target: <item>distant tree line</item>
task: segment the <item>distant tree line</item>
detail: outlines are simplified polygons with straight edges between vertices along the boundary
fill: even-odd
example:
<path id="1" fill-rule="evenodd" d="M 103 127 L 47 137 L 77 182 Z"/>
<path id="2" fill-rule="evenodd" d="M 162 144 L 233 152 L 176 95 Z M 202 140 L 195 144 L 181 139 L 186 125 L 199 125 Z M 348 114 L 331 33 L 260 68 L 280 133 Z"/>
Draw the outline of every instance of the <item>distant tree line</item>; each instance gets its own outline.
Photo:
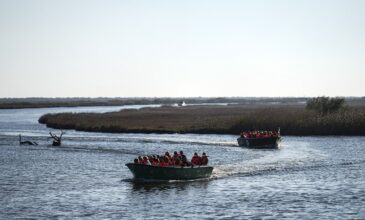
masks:
<path id="1" fill-rule="evenodd" d="M 298 107 L 305 107 L 307 102 L 311 107 L 313 103 L 317 103 L 316 99 L 330 99 L 329 103 L 333 103 L 333 99 L 344 99 L 342 98 L 330 98 L 326 97 L 312 98 L 312 99 L 305 97 L 169 97 L 138 97 L 124 98 L 120 97 L 112 98 L 105 98 L 102 97 L 98 98 L 0 98 L 0 109 L 34 108 L 59 107 L 95 106 L 111 106 L 134 105 L 145 105 L 149 104 L 172 105 L 177 103 L 184 102 L 187 104 L 216 103 L 228 103 L 231 105 L 236 104 L 250 106 L 258 105 L 262 106 L 273 107 L 280 105 L 294 105 Z M 346 97 L 346 105 L 350 106 L 359 107 L 365 109 L 365 97 Z M 332 111 L 326 111 L 325 108 L 319 112 L 327 113 Z M 322 100 L 320 103 L 327 103 Z M 307 108 L 311 109 L 312 107 Z M 333 107 L 328 108 L 332 109 Z"/>
<path id="2" fill-rule="evenodd" d="M 248 105 L 257 104 L 273 104 L 271 103 L 282 104 L 292 103 L 296 104 L 305 102 L 308 98 L 294 97 L 284 97 L 272 98 L 268 97 L 264 98 L 252 97 L 175 97 L 154 97 L 150 98 L 146 97 L 145 98 L 141 97 L 142 98 L 0 98 L 0 109 L 34 108 L 57 107 L 66 107 L 89 106 L 111 106 L 134 105 L 148 105 L 152 104 L 171 105 L 178 103 L 185 102 L 186 104 L 217 103 L 242 104 Z"/>

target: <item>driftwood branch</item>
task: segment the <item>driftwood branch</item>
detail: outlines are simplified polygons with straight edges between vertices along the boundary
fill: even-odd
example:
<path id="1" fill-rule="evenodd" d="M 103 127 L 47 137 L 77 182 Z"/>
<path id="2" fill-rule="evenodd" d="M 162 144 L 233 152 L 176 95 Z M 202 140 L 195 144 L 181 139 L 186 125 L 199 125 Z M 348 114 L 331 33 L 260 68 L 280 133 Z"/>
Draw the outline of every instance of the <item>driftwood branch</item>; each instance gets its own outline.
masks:
<path id="1" fill-rule="evenodd" d="M 58 136 L 54 134 L 51 133 L 53 132 L 49 132 L 50 135 L 53 140 L 52 145 L 55 146 L 60 146 L 61 144 L 63 134 L 64 134 L 66 133 L 61 130 L 61 132 L 60 136 Z"/>
<path id="2" fill-rule="evenodd" d="M 22 141 L 22 138 L 20 133 L 19 135 L 19 144 L 22 145 L 38 145 L 38 143 L 33 141 L 27 141 L 29 140 L 25 141 Z"/>
<path id="3" fill-rule="evenodd" d="M 59 138 L 61 139 L 63 135 L 64 134 L 65 134 L 61 129 L 61 133 Z"/>

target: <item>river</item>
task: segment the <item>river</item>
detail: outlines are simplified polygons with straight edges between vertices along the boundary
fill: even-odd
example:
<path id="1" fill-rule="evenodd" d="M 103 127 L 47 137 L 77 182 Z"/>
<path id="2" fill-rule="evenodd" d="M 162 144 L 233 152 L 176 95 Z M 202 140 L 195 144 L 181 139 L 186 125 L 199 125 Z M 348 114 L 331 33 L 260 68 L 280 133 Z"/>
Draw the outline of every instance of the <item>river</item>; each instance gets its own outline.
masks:
<path id="1" fill-rule="evenodd" d="M 243 219 L 251 218 L 256 219 L 365 219 L 365 137 L 302 137 L 284 136 L 279 150 L 254 150 L 237 147 L 236 136 L 228 135 L 162 134 L 118 134 L 79 132 L 67 129 L 61 147 L 52 147 L 48 132 L 60 133 L 37 123 L 38 118 L 45 113 L 68 112 L 99 112 L 116 111 L 124 107 L 80 107 L 76 108 L 56 108 L 0 110 L 0 219 L 73 219 L 77 218 L 94 219 Z M 189 157 L 195 152 L 208 152 L 210 163 L 215 167 L 211 178 L 206 180 L 159 183 L 135 183 L 125 163 L 130 162 L 138 155 L 153 154 L 162 154 L 166 151 L 172 152 L 176 150 L 183 150 Z M 20 146 L 18 140 L 19 133 L 24 139 L 38 142 L 38 146 Z M 130 106 L 127 108 L 139 108 L 144 106 Z"/>

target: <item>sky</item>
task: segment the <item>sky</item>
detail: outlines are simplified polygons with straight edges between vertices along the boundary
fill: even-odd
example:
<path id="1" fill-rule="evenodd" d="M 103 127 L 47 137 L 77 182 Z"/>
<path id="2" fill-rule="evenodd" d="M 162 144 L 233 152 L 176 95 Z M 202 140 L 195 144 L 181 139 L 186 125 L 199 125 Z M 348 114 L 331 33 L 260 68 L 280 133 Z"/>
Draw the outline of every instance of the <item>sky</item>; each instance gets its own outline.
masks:
<path id="1" fill-rule="evenodd" d="M 239 96 L 246 97 L 353 96 L 365 96 L 365 1 L 343 0 L 245 0 L 205 0 L 142 0 L 99 0 L 0 0 L 0 97 L 205 97 Z"/>

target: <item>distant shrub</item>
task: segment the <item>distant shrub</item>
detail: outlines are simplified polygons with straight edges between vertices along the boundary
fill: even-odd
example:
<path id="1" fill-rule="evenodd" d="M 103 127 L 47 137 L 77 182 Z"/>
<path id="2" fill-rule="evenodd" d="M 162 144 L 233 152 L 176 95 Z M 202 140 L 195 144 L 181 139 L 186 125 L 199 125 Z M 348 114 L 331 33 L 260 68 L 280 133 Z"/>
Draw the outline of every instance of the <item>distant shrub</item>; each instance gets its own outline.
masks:
<path id="1" fill-rule="evenodd" d="M 310 110 L 313 110 L 322 115 L 324 115 L 330 113 L 336 112 L 339 110 L 344 107 L 345 100 L 346 99 L 337 97 L 333 98 L 322 96 L 324 97 L 320 97 L 312 98 L 307 101 L 306 108 Z"/>

